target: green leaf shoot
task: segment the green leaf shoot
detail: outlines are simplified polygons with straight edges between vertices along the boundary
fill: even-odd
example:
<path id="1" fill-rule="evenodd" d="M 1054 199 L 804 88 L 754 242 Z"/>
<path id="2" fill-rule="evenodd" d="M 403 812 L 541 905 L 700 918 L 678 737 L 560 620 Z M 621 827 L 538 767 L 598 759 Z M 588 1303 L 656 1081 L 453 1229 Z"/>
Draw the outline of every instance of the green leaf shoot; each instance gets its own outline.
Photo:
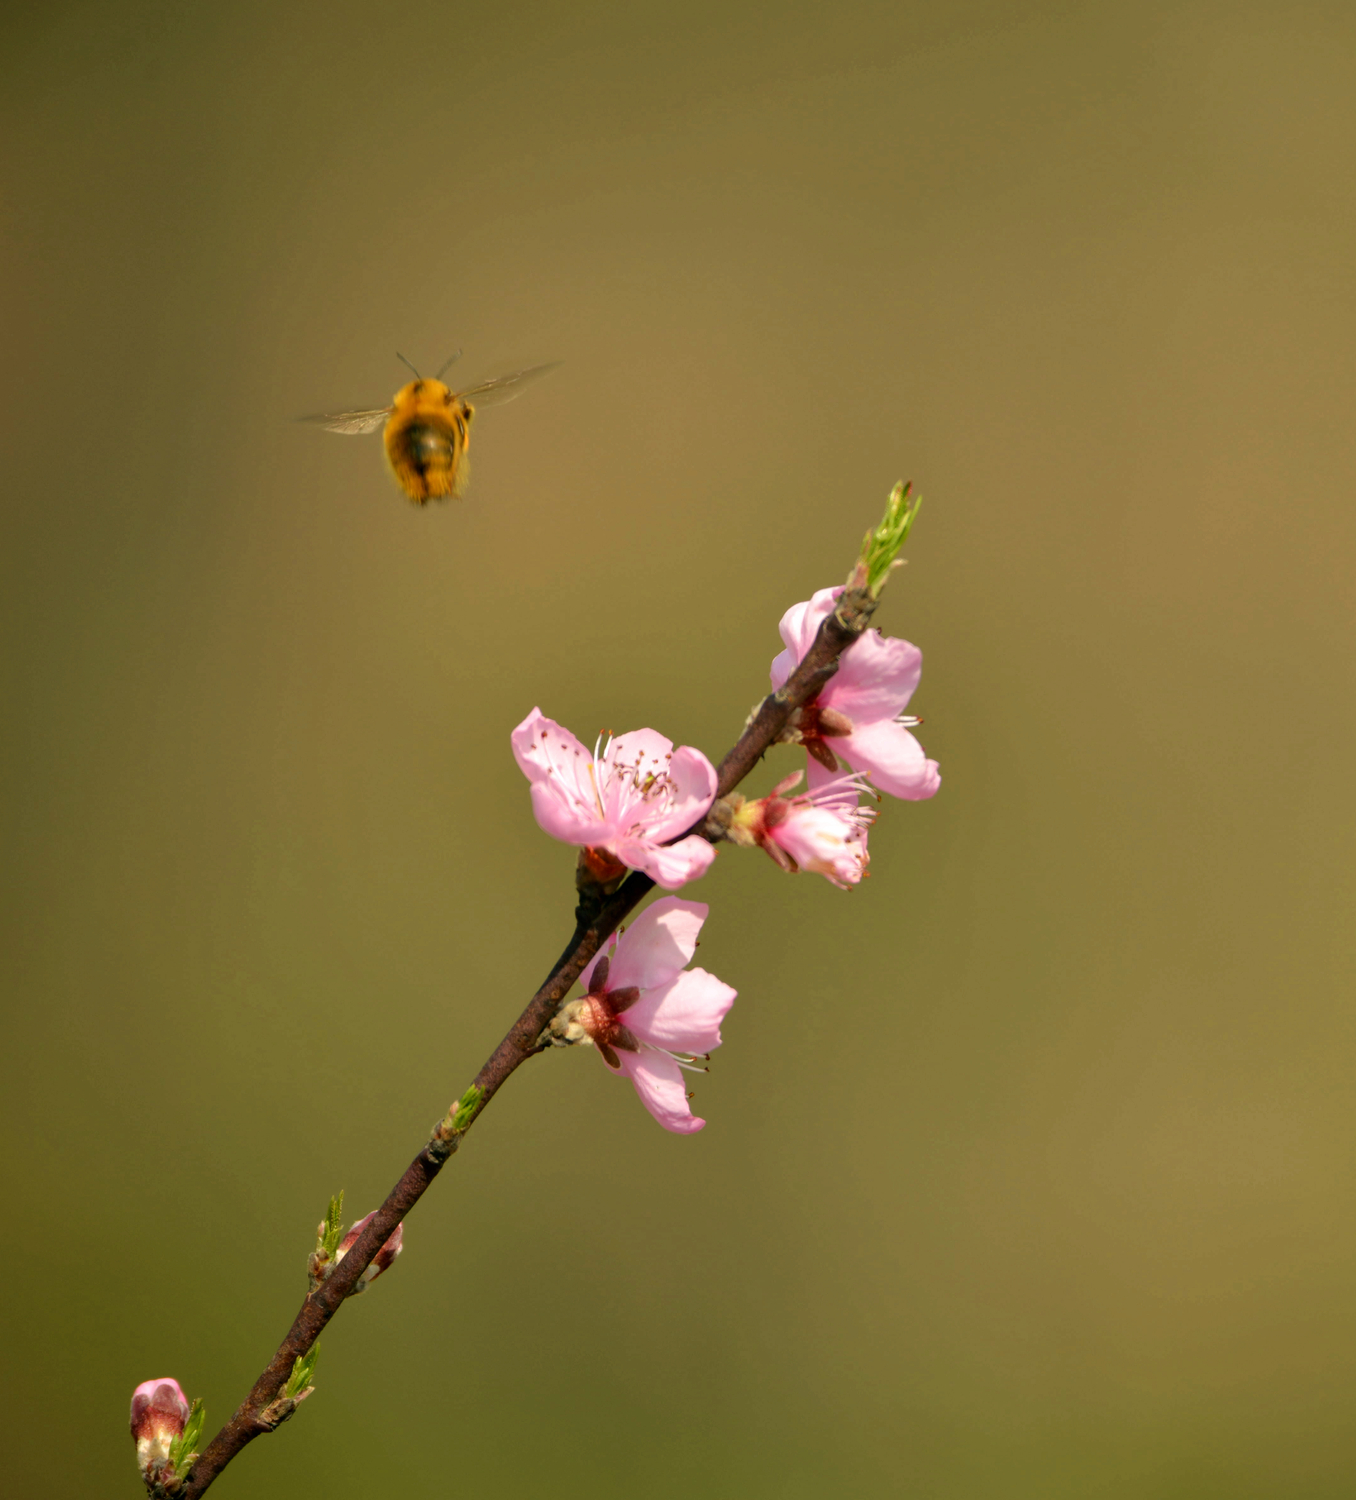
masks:
<path id="1" fill-rule="evenodd" d="M 343 1235 L 342 1210 L 344 1194 L 342 1189 L 337 1196 L 331 1198 L 322 1229 L 319 1248 L 325 1259 L 333 1259 Z"/>
<path id="2" fill-rule="evenodd" d="M 872 598 L 877 600 L 916 519 L 923 498 L 911 496 L 911 483 L 900 482 L 892 489 L 881 524 L 865 536 L 855 576 L 859 580 L 863 578 Z"/>
<path id="3" fill-rule="evenodd" d="M 205 1411 L 201 1398 L 194 1398 L 183 1432 L 171 1442 L 168 1460 L 177 1474 L 182 1474 L 197 1456 L 197 1447 L 202 1435 L 205 1422 Z"/>
<path id="4" fill-rule="evenodd" d="M 452 1128 L 454 1132 L 464 1131 L 475 1117 L 483 1098 L 483 1090 L 474 1084 L 469 1087 L 460 1100 L 453 1115 Z"/>
<path id="5" fill-rule="evenodd" d="M 318 1359 L 319 1346 L 317 1342 L 307 1353 L 296 1358 L 291 1372 L 281 1394 L 284 1399 L 298 1400 L 310 1390 L 312 1376 Z"/>

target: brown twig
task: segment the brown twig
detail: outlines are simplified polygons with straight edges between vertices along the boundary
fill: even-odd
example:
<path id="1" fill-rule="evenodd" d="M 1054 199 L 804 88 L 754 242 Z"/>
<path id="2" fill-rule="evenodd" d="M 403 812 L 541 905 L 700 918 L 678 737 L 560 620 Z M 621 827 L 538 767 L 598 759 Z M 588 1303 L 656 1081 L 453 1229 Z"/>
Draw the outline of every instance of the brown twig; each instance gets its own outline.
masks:
<path id="1" fill-rule="evenodd" d="M 430 1185 L 491 1098 L 520 1065 L 539 1050 L 539 1039 L 569 990 L 605 940 L 654 886 L 652 879 L 633 871 L 615 892 L 607 896 L 597 887 L 582 886 L 575 933 L 550 975 L 478 1073 L 471 1090 L 450 1109 L 351 1248 L 317 1289 L 308 1294 L 284 1340 L 234 1415 L 203 1450 L 179 1492 L 183 1500 L 197 1500 L 238 1453 L 257 1436 L 279 1425 L 272 1408 L 299 1358 L 308 1352 L 378 1251 Z M 781 734 L 794 710 L 813 699 L 837 669 L 839 655 L 863 633 L 877 604 L 867 587 L 850 587 L 822 624 L 810 650 L 780 690 L 766 696 L 718 768 L 717 798 L 725 796 L 739 784 Z M 690 829 L 715 842 L 722 834 L 704 821 Z"/>

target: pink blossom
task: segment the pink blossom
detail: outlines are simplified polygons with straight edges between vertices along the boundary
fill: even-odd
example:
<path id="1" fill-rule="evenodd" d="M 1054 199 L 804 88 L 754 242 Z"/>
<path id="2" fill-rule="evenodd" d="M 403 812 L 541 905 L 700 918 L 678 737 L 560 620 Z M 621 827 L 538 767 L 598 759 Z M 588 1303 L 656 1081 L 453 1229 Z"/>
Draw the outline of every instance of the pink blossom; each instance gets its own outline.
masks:
<path id="1" fill-rule="evenodd" d="M 622 935 L 615 935 L 580 977 L 587 995 L 564 1006 L 550 1028 L 557 1043 L 592 1042 L 610 1068 L 629 1077 L 644 1105 L 664 1129 L 683 1134 L 699 1131 L 706 1122 L 691 1113 L 683 1072 L 706 1070 L 700 1064 L 721 1041 L 720 1025 L 737 992 L 701 968 L 687 969 L 709 909 L 706 905 L 666 896 L 649 907 Z"/>
<path id="2" fill-rule="evenodd" d="M 516 760 L 530 783 L 534 814 L 543 831 L 567 843 L 607 852 L 624 866 L 643 871 L 665 889 L 675 889 L 705 873 L 714 858 L 714 848 L 696 834 L 668 843 L 704 816 L 713 801 L 717 785 L 716 772 L 702 752 L 686 745 L 675 750 L 671 741 L 649 728 L 622 734 L 591 754 L 570 732 L 535 710 L 512 732 L 511 743 Z"/>
<path id="3" fill-rule="evenodd" d="M 738 843 L 758 843 L 783 869 L 818 872 L 843 890 L 860 883 L 868 865 L 867 833 L 876 809 L 857 805 L 860 792 L 867 789 L 858 775 L 840 777 L 823 785 L 812 794 L 789 797 L 785 794 L 802 780 L 802 773 L 797 771 L 777 785 L 769 797 L 735 807 L 730 836 Z"/>
<path id="4" fill-rule="evenodd" d="M 136 1442 L 138 1464 L 142 1475 L 150 1481 L 164 1476 L 169 1464 L 171 1446 L 183 1433 L 190 1414 L 190 1406 L 178 1382 L 170 1377 L 142 1382 L 134 1391 L 130 1411 L 130 1431 Z"/>
<path id="5" fill-rule="evenodd" d="M 353 1290 L 358 1293 L 392 1265 L 403 1249 L 403 1221 L 384 1242 L 363 1272 Z M 375 1215 L 376 1211 L 372 1211 L 352 1225 L 338 1246 L 334 1258 L 335 1266 L 341 1261 L 356 1242 L 362 1231 Z"/>
<path id="6" fill-rule="evenodd" d="M 813 793 L 837 775 L 837 756 L 855 771 L 869 774 L 877 789 L 902 799 L 919 800 L 933 796 L 941 783 L 937 763 L 928 758 L 908 727 L 919 722 L 903 713 L 921 675 L 922 655 L 918 648 L 903 639 L 885 637 L 871 629 L 841 655 L 837 671 L 812 703 L 803 707 L 794 721 L 809 754 L 809 787 Z M 820 625 L 844 590 L 836 588 L 817 591 L 811 600 L 789 608 L 779 626 L 786 648 L 772 662 L 771 679 L 774 690 L 781 687 L 811 647 Z"/>

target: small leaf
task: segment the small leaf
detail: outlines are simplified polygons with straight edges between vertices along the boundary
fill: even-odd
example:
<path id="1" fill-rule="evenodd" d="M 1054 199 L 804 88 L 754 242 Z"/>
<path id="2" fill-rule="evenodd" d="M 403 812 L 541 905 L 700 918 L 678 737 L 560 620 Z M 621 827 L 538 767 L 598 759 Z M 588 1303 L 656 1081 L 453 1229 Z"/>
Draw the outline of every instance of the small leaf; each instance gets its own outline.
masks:
<path id="1" fill-rule="evenodd" d="M 323 1256 L 332 1260 L 342 1237 L 342 1209 L 344 1194 L 342 1189 L 337 1196 L 331 1198 L 327 1212 L 319 1247 Z"/>
<path id="2" fill-rule="evenodd" d="M 298 1400 L 310 1385 L 318 1358 L 319 1347 L 317 1342 L 307 1353 L 296 1358 L 292 1371 L 281 1393 L 284 1399 Z"/>
<path id="3" fill-rule="evenodd" d="M 201 1438 L 205 1420 L 205 1411 L 201 1398 L 195 1398 L 192 1403 L 189 1415 L 182 1433 L 170 1444 L 169 1461 L 177 1473 L 197 1456 L 197 1445 Z"/>
<path id="4" fill-rule="evenodd" d="M 473 1084 L 464 1094 L 458 1104 L 452 1119 L 452 1131 L 457 1132 L 464 1131 L 475 1117 L 483 1097 L 483 1090 Z"/>
<path id="5" fill-rule="evenodd" d="M 913 525 L 921 505 L 922 496 L 911 497 L 911 485 L 900 481 L 892 490 L 882 521 L 874 532 L 868 532 L 864 540 L 855 577 L 860 580 L 864 572 L 866 585 L 873 599 L 878 598 Z"/>

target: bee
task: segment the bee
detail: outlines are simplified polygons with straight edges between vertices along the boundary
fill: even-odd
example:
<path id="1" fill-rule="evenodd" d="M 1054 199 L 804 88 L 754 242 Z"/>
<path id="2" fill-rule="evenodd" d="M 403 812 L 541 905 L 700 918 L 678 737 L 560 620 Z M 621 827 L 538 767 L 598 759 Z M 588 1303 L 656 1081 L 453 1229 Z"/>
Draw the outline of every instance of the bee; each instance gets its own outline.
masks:
<path id="1" fill-rule="evenodd" d="M 383 429 L 383 442 L 388 465 L 396 481 L 412 502 L 424 506 L 429 500 L 460 496 L 464 488 L 468 470 L 466 457 L 471 427 L 477 408 L 502 403 L 517 397 L 526 384 L 557 368 L 559 362 L 543 364 L 509 373 L 456 392 L 440 379 L 458 356 L 454 354 L 432 379 L 424 379 L 402 354 L 397 356 L 417 377 L 397 391 L 391 405 L 377 409 L 308 416 L 300 420 L 321 425 L 325 430 L 348 435 L 364 435 Z"/>

